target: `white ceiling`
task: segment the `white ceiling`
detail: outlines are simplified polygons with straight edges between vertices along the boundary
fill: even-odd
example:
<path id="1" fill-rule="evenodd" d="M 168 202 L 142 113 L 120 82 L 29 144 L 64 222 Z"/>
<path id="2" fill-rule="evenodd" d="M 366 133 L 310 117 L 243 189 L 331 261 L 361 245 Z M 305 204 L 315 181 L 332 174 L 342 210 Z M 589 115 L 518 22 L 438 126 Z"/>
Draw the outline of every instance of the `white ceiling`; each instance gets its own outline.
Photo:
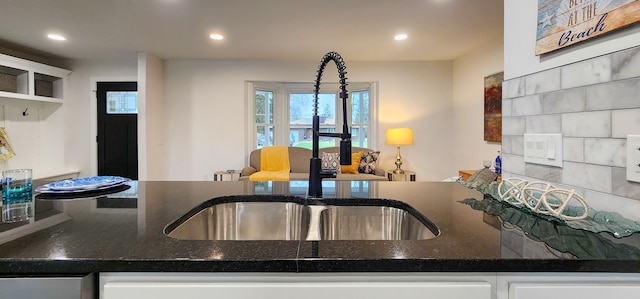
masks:
<path id="1" fill-rule="evenodd" d="M 164 59 L 244 59 L 267 60 L 319 60 L 326 51 L 337 51 L 347 60 L 451 60 L 470 51 L 492 39 L 501 36 L 503 31 L 503 0 L 54 0 L 0 0 L 0 44 L 21 47 L 42 54 L 72 59 L 114 58 L 135 57 L 137 52 L 148 52 Z M 67 36 L 67 41 L 57 42 L 47 39 L 46 35 L 53 32 Z M 214 32 L 225 34 L 225 40 L 217 42 L 207 37 Z M 393 35 L 402 32 L 410 37 L 402 42 L 393 41 Z"/>

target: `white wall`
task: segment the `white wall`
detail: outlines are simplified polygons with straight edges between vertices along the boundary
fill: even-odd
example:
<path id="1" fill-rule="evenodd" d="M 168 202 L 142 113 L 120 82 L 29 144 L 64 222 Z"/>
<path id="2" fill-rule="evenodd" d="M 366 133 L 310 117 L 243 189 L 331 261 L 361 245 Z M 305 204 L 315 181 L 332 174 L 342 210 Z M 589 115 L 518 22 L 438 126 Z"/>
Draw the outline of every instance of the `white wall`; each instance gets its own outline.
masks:
<path id="1" fill-rule="evenodd" d="M 454 130 L 452 136 L 453 140 L 454 164 L 457 169 L 481 169 L 483 160 L 494 160 L 501 148 L 501 143 L 489 142 L 484 141 L 484 77 L 504 71 L 503 62 L 504 57 L 503 46 L 503 37 L 500 35 L 493 39 L 489 39 L 482 47 L 478 48 L 454 61 L 453 94 L 453 109 L 454 113 L 453 126 Z"/>
<path id="2" fill-rule="evenodd" d="M 395 159 L 396 147 L 385 143 L 387 129 L 397 127 L 409 127 L 414 129 L 414 145 L 401 147 L 403 163 L 402 168 L 417 171 L 417 181 L 438 181 L 457 174 L 457 170 L 452 162 L 454 158 L 451 149 L 453 145 L 451 137 L 453 133 L 452 125 L 453 117 L 452 92 L 453 86 L 453 63 L 449 61 L 437 61 L 433 62 L 347 62 L 348 77 L 354 81 L 379 81 L 379 122 L 378 149 L 382 151 L 380 162 L 384 169 L 391 170 L 395 169 Z"/>
<path id="3" fill-rule="evenodd" d="M 61 104 L 45 103 L 39 103 L 27 101 L 23 103 L 14 102 L 10 104 L 0 105 L 0 126 L 5 127 L 15 156 L 5 161 L 0 161 L 0 171 L 11 169 L 26 168 L 33 169 L 33 178 L 40 178 L 67 171 L 65 160 L 59 157 L 64 157 L 65 149 L 65 132 L 56 128 L 61 128 L 64 123 L 64 108 Z M 22 114 L 26 111 L 26 115 Z"/>
<path id="4" fill-rule="evenodd" d="M 113 81 L 122 78 L 137 78 L 137 60 L 131 60 L 77 60 L 71 62 L 70 89 L 68 98 L 64 105 L 66 114 L 64 124 L 61 128 L 66 131 L 65 152 L 65 158 L 68 164 L 68 168 L 80 171 L 80 176 L 97 175 L 96 163 L 97 159 L 96 134 L 97 119 L 96 114 L 96 97 L 92 81 Z"/>
<path id="5" fill-rule="evenodd" d="M 165 130 L 166 126 L 165 101 L 164 100 L 165 91 L 164 84 L 164 62 L 151 54 L 145 53 L 140 53 L 138 59 L 138 103 L 139 107 L 138 120 L 138 166 L 139 170 L 138 177 L 139 180 L 163 180 L 166 176 L 166 163 L 162 163 L 166 160 L 165 143 L 171 140 L 166 134 Z"/>
<path id="6" fill-rule="evenodd" d="M 535 50 L 538 0 L 504 0 L 504 49 L 505 81 L 514 78 L 529 74 L 606 54 L 638 45 L 640 38 L 640 26 L 635 25 L 598 37 L 540 56 L 535 56 Z"/>
<path id="7" fill-rule="evenodd" d="M 312 82 L 315 77 L 318 62 L 251 61 L 171 60 L 165 62 L 165 68 L 167 156 L 167 180 L 197 180 L 210 179 L 213 171 L 242 168 L 246 164 L 247 148 L 244 133 L 249 122 L 245 115 L 245 81 L 279 81 Z M 440 180 L 458 172 L 451 162 L 453 158 L 451 151 L 452 118 L 452 62 L 352 62 L 346 61 L 348 82 L 365 81 L 379 81 L 379 144 L 370 146 L 382 151 L 381 165 L 386 169 L 394 169 L 395 148 L 384 144 L 384 135 L 387 128 L 398 126 L 414 127 L 415 145 L 402 148 L 404 164 L 402 168 L 418 171 L 418 180 Z M 337 82 L 336 69 L 328 66 L 323 77 L 323 82 Z"/>

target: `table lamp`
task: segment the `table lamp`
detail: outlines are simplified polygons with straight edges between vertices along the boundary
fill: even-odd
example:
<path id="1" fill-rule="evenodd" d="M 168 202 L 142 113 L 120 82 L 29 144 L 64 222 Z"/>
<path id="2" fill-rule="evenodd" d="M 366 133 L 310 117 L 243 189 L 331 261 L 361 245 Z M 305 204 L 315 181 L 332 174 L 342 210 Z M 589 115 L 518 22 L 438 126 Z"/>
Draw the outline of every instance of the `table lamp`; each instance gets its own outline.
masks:
<path id="1" fill-rule="evenodd" d="M 401 159 L 400 148 L 401 145 L 413 145 L 414 143 L 413 130 L 410 128 L 394 128 L 386 130 L 386 144 L 391 145 L 397 145 L 397 154 L 395 163 L 397 167 L 393 172 L 395 174 L 404 174 L 404 170 L 401 169 L 402 161 Z"/>

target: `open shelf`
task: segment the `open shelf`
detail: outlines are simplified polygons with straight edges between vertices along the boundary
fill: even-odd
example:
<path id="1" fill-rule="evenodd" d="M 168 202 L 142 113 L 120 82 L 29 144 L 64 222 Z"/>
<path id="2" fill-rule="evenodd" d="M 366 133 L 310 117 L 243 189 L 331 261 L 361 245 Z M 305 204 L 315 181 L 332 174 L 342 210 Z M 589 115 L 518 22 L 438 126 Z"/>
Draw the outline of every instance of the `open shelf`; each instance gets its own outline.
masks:
<path id="1" fill-rule="evenodd" d="M 70 71 L 55 67 L 6 55 L 0 53 L 0 105 L 5 104 L 18 104 L 24 101 L 32 101 L 48 103 L 62 103 L 65 96 L 65 89 Z"/>
<path id="2" fill-rule="evenodd" d="M 7 92 L 23 94 L 28 94 L 28 71 L 20 69 L 4 66 L 0 64 L 0 91 Z"/>

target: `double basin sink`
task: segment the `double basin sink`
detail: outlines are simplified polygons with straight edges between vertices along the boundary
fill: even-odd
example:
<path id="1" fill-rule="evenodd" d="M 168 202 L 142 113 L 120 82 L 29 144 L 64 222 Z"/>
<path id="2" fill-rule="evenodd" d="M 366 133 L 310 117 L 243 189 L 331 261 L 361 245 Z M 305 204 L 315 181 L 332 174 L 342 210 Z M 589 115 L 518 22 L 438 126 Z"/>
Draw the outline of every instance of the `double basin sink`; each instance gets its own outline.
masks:
<path id="1" fill-rule="evenodd" d="M 384 199 L 306 199 L 292 196 L 249 195 L 245 196 L 230 196 L 214 198 L 201 204 L 165 227 L 164 232 L 169 237 L 187 240 L 305 240 L 309 241 L 330 240 L 421 240 L 435 238 L 440 234 L 438 227 L 415 209 L 403 202 Z"/>

